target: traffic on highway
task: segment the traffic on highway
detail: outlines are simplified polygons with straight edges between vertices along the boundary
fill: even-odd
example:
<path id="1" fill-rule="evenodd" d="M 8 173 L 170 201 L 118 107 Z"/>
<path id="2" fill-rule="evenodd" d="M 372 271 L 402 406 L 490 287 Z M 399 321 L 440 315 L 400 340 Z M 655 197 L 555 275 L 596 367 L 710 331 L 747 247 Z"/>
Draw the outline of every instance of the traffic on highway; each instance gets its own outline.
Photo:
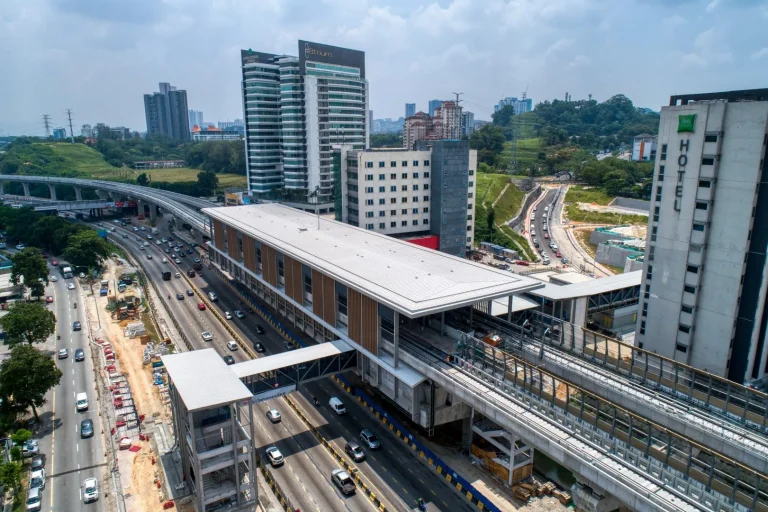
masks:
<path id="1" fill-rule="evenodd" d="M 542 259 L 543 265 L 556 264 L 565 264 L 569 263 L 567 258 L 562 254 L 558 245 L 552 235 L 550 224 L 552 217 L 558 190 L 554 189 L 549 189 L 544 192 L 544 197 L 532 208 L 528 222 L 531 241 Z"/>

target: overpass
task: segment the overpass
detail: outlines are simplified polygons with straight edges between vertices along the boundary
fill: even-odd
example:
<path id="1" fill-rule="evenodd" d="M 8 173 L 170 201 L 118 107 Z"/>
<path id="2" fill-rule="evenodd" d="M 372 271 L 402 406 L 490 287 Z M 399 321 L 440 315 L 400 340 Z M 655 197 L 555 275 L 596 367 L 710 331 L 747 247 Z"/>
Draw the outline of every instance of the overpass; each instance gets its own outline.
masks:
<path id="1" fill-rule="evenodd" d="M 35 211 L 72 211 L 83 210 L 102 209 L 115 206 L 115 201 L 93 200 L 71 201 L 47 201 L 43 199 L 39 200 L 29 201 L 29 198 L 14 196 L 10 197 L 6 196 L 2 196 L 2 201 L 18 201 L 29 202 Z"/>
<path id="2" fill-rule="evenodd" d="M 34 183 L 48 186 L 51 200 L 56 200 L 56 186 L 73 186 L 78 201 L 82 200 L 82 188 L 95 189 L 106 202 L 108 196 L 115 200 L 124 197 L 137 200 L 141 211 L 144 203 L 158 206 L 184 223 L 189 224 L 199 240 L 204 236 L 208 236 L 210 231 L 204 216 L 199 212 L 199 208 L 211 206 L 215 204 L 208 201 L 180 194 L 142 186 L 111 181 L 75 178 L 16 175 L 1 175 L 0 180 L 0 195 L 3 194 L 2 182 L 17 182 L 23 184 L 25 197 L 31 197 L 29 186 Z M 150 207 L 150 215 L 154 217 L 154 209 Z"/>

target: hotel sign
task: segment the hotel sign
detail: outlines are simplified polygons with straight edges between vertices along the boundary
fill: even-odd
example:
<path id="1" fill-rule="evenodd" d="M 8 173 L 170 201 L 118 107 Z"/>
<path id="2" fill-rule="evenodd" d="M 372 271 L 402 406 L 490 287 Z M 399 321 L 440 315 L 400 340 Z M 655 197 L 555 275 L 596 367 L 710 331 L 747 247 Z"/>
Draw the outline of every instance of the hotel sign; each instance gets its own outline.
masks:
<path id="1" fill-rule="evenodd" d="M 298 41 L 298 50 L 300 71 L 303 75 L 306 71 L 306 62 L 311 61 L 353 67 L 360 69 L 361 78 L 365 78 L 365 52 L 301 40 Z"/>

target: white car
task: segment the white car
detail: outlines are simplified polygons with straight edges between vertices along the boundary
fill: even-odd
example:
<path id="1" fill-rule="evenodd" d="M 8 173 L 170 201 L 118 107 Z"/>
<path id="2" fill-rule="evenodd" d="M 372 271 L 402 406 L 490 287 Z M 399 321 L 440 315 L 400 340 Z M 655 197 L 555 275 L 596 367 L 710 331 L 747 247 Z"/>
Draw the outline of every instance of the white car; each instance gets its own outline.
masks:
<path id="1" fill-rule="evenodd" d="M 145 226 L 141 226 L 140 229 L 142 231 L 146 231 L 146 227 Z"/>
<path id="2" fill-rule="evenodd" d="M 273 423 L 276 423 L 281 421 L 281 416 L 280 412 L 276 409 L 271 409 L 267 411 L 266 415 L 269 420 Z"/>
<path id="3" fill-rule="evenodd" d="M 234 313 L 235 316 L 239 319 L 243 319 L 245 316 L 243 312 L 239 310 L 235 310 Z"/>
<path id="4" fill-rule="evenodd" d="M 181 276 L 179 272 L 176 272 L 174 275 L 175 278 L 180 278 Z"/>
<path id="5" fill-rule="evenodd" d="M 88 503 L 93 502 L 98 500 L 98 491 L 97 480 L 94 478 L 89 478 L 84 481 L 83 488 L 83 499 L 84 503 Z"/>
<path id="6" fill-rule="evenodd" d="M 224 314 L 224 315 L 227 320 L 231 320 L 232 318 L 232 314 L 228 311 L 227 310 Z"/>
<path id="7" fill-rule="evenodd" d="M 135 232 L 139 231 L 139 228 L 135 226 L 134 225 L 133 229 Z"/>
<path id="8" fill-rule="evenodd" d="M 162 259 L 162 263 L 168 263 L 168 259 L 164 257 Z"/>
<path id="9" fill-rule="evenodd" d="M 213 340 L 213 336 L 210 332 L 206 331 L 204 332 L 202 332 L 201 335 L 202 339 L 207 342 Z"/>
<path id="10" fill-rule="evenodd" d="M 40 469 L 35 471 L 30 472 L 29 483 L 29 488 L 36 488 L 45 489 L 45 468 Z"/>
<path id="11" fill-rule="evenodd" d="M 75 288 L 75 284 L 71 282 L 70 282 L 67 287 L 69 291 L 70 290 L 74 290 Z"/>
<path id="12" fill-rule="evenodd" d="M 229 350 L 232 351 L 237 351 L 239 347 L 235 341 L 228 341 L 226 345 Z"/>
<path id="13" fill-rule="evenodd" d="M 18 244 L 16 247 L 16 249 L 20 251 L 25 249 L 25 246 L 22 244 Z"/>
<path id="14" fill-rule="evenodd" d="M 180 258 L 175 258 L 174 260 L 176 264 L 181 264 L 181 262 Z"/>
<path id="15" fill-rule="evenodd" d="M 272 466 L 275 467 L 283 465 L 284 461 L 283 457 L 281 453 L 277 447 L 271 446 L 266 449 L 266 454 Z"/>
<path id="16" fill-rule="evenodd" d="M 54 275 L 55 276 L 50 276 L 49 280 L 52 282 L 56 282 L 58 281 L 58 277 Z"/>

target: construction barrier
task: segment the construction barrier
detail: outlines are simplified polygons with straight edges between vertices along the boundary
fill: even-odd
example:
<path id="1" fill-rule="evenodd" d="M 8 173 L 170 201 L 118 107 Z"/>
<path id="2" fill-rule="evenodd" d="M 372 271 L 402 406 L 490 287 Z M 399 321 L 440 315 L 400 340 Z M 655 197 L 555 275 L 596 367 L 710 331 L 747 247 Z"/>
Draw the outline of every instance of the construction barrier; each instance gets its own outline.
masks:
<path id="1" fill-rule="evenodd" d="M 500 512 L 499 508 L 479 492 L 466 480 L 454 471 L 430 450 L 411 435 L 399 422 L 392 418 L 365 393 L 361 390 L 353 386 L 342 376 L 337 374 L 332 377 L 344 390 L 356 397 L 358 401 L 370 410 L 378 420 L 418 455 L 419 459 L 450 484 L 454 486 L 459 493 L 480 510 L 487 510 L 493 512 Z"/>
<path id="2" fill-rule="evenodd" d="M 310 420 L 290 397 L 286 395 L 283 398 L 302 420 L 317 440 L 328 450 L 347 472 L 357 483 L 358 487 L 371 502 L 377 507 L 380 512 L 386 512 L 388 509 L 378 496 L 376 495 L 368 484 L 362 477 L 358 469 L 349 464 L 344 455 L 335 448 L 332 443 L 325 438 L 316 427 L 314 427 Z"/>
<path id="3" fill-rule="evenodd" d="M 257 455 L 257 464 L 271 490 L 278 500 L 284 512 L 293 512 L 295 510 L 288 499 L 285 495 L 277 482 L 272 475 L 270 470 L 261 460 Z"/>

